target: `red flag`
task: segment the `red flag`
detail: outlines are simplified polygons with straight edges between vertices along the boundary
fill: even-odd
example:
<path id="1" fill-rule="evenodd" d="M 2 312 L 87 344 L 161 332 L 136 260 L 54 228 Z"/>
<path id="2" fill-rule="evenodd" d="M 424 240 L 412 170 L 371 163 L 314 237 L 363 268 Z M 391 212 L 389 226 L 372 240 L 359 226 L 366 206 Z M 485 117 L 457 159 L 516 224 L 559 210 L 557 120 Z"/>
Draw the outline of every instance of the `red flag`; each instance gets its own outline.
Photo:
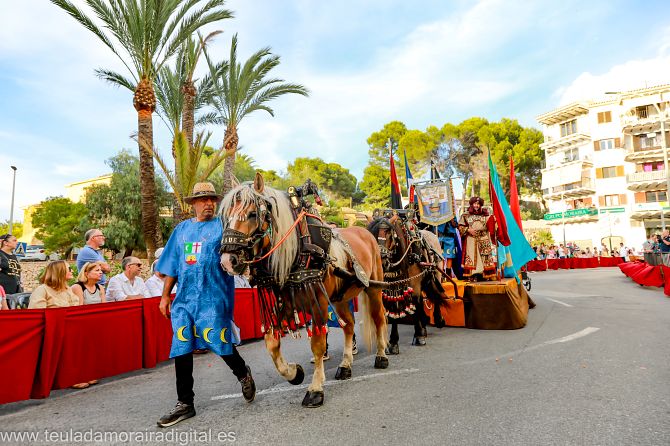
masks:
<path id="1" fill-rule="evenodd" d="M 523 230 L 522 225 L 522 220 L 520 212 L 520 208 L 517 185 L 516 182 L 514 165 L 513 158 L 510 158 L 510 209 L 520 229 Z"/>
<path id="2" fill-rule="evenodd" d="M 402 202 L 400 188 L 397 177 L 394 161 L 392 149 L 392 145 L 391 144 L 390 153 L 390 171 L 391 193 L 391 209 L 402 209 Z"/>

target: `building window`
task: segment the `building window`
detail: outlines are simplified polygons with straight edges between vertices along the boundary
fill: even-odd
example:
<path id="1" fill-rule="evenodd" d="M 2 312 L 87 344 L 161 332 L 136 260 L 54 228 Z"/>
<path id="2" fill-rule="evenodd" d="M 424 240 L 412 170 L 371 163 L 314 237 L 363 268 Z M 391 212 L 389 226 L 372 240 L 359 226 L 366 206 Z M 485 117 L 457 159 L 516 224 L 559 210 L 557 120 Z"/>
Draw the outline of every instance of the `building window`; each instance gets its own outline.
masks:
<path id="1" fill-rule="evenodd" d="M 655 134 L 647 134 L 649 135 L 644 135 L 640 136 L 640 147 L 643 148 L 649 148 L 657 146 L 657 143 Z M 649 136 L 652 135 L 654 136 Z"/>
<path id="2" fill-rule="evenodd" d="M 612 178 L 617 176 L 617 171 L 616 166 L 613 166 L 609 167 L 603 167 L 602 170 L 602 178 Z"/>
<path id="3" fill-rule="evenodd" d="M 606 195 L 604 196 L 605 200 L 605 206 L 618 206 L 620 203 L 619 199 L 619 195 Z"/>
<path id="4" fill-rule="evenodd" d="M 646 202 L 662 202 L 666 201 L 666 192 L 664 191 L 649 191 L 645 193 L 646 198 Z"/>
<path id="5" fill-rule="evenodd" d="M 568 162 L 575 161 L 579 160 L 579 149 L 575 147 L 567 150 L 564 153 L 564 158 L 563 162 Z"/>
<path id="6" fill-rule="evenodd" d="M 572 120 L 567 122 L 560 124 L 561 132 L 561 137 L 567 136 L 573 134 L 577 132 L 577 129 L 576 120 Z"/>
<path id="7" fill-rule="evenodd" d="M 636 107 L 636 114 L 638 119 L 645 119 L 648 117 L 647 106 L 638 106 L 640 107 Z"/>
<path id="8" fill-rule="evenodd" d="M 610 123 L 612 120 L 611 115 L 611 111 L 607 111 L 603 112 L 599 112 L 597 116 L 598 122 L 599 124 L 606 123 Z"/>
<path id="9" fill-rule="evenodd" d="M 599 147 L 601 151 L 614 149 L 615 147 L 614 139 L 607 139 L 603 140 L 599 140 Z"/>

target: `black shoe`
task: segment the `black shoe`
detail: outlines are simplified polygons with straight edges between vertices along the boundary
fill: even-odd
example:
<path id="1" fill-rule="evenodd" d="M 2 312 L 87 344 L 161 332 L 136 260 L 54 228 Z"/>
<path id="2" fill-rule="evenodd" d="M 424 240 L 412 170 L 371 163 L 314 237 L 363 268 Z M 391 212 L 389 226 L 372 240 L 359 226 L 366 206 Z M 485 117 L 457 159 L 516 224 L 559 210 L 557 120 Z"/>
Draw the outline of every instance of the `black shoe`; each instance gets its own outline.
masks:
<path id="1" fill-rule="evenodd" d="M 239 380 L 242 386 L 242 393 L 245 400 L 250 403 L 254 400 L 256 393 L 256 386 L 249 366 L 246 366 L 247 370 L 247 375 L 243 378 Z"/>
<path id="2" fill-rule="evenodd" d="M 192 417 L 196 415 L 196 412 L 194 406 L 180 402 L 178 402 L 174 408 L 167 414 L 160 418 L 160 420 L 156 423 L 160 427 L 168 427 L 178 423 L 179 422 Z"/>

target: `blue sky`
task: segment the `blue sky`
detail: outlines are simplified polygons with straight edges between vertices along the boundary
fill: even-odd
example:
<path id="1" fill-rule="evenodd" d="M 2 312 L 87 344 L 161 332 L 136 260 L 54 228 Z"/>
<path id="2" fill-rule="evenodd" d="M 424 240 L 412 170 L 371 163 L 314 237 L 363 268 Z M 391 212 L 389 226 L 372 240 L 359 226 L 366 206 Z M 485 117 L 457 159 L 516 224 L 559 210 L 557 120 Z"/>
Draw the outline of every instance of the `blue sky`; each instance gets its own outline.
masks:
<path id="1" fill-rule="evenodd" d="M 512 0 L 446 1 L 346 0 L 327 2 L 312 0 L 230 0 L 228 4 L 237 17 L 210 28 L 224 30 L 210 49 L 217 59 L 226 58 L 232 34 L 239 33 L 239 55 L 245 58 L 260 47 L 270 46 L 283 60 L 275 75 L 308 86 L 312 97 L 286 97 L 273 102 L 276 118 L 263 114 L 252 115 L 240 128 L 240 143 L 261 168 L 282 170 L 297 156 L 318 156 L 327 161 L 340 163 L 360 179 L 368 160 L 366 138 L 394 118 L 418 130 L 479 115 L 495 121 L 505 116 L 539 128 L 535 116 L 577 99 L 599 97 L 605 92 L 670 82 L 670 2 L 614 0 L 578 1 L 516 1 Z M 93 76 L 95 67 L 123 69 L 113 55 L 88 32 L 47 0 L 4 1 L 3 25 L 0 29 L 0 195 L 0 220 L 8 220 L 12 182 L 10 165 L 17 166 L 15 218 L 23 219 L 19 208 L 65 192 L 63 185 L 109 172 L 104 162 L 123 148 L 138 151 L 129 136 L 137 129 L 131 94 L 106 84 Z M 169 133 L 156 115 L 154 122 L 156 144 L 162 153 L 169 154 Z M 224 132 L 214 128 L 212 141 L 219 145 Z"/>

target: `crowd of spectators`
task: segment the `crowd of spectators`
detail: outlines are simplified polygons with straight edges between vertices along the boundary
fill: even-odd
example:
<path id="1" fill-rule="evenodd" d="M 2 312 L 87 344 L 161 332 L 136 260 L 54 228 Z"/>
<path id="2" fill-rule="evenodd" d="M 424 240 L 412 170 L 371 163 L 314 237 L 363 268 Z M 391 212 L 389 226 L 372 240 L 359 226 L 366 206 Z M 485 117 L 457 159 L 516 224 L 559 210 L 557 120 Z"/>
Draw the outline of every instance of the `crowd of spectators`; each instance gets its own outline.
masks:
<path id="1" fill-rule="evenodd" d="M 533 247 L 536 253 L 538 260 L 553 259 L 576 258 L 611 257 L 624 257 L 626 261 L 630 260 L 630 256 L 635 256 L 639 254 L 632 248 L 630 248 L 621 243 L 617 246 L 613 246 L 611 250 L 604 244 L 599 247 L 592 247 L 581 248 L 575 243 L 569 242 L 565 244 L 553 245 L 546 246 L 543 242 L 538 246 Z"/>

